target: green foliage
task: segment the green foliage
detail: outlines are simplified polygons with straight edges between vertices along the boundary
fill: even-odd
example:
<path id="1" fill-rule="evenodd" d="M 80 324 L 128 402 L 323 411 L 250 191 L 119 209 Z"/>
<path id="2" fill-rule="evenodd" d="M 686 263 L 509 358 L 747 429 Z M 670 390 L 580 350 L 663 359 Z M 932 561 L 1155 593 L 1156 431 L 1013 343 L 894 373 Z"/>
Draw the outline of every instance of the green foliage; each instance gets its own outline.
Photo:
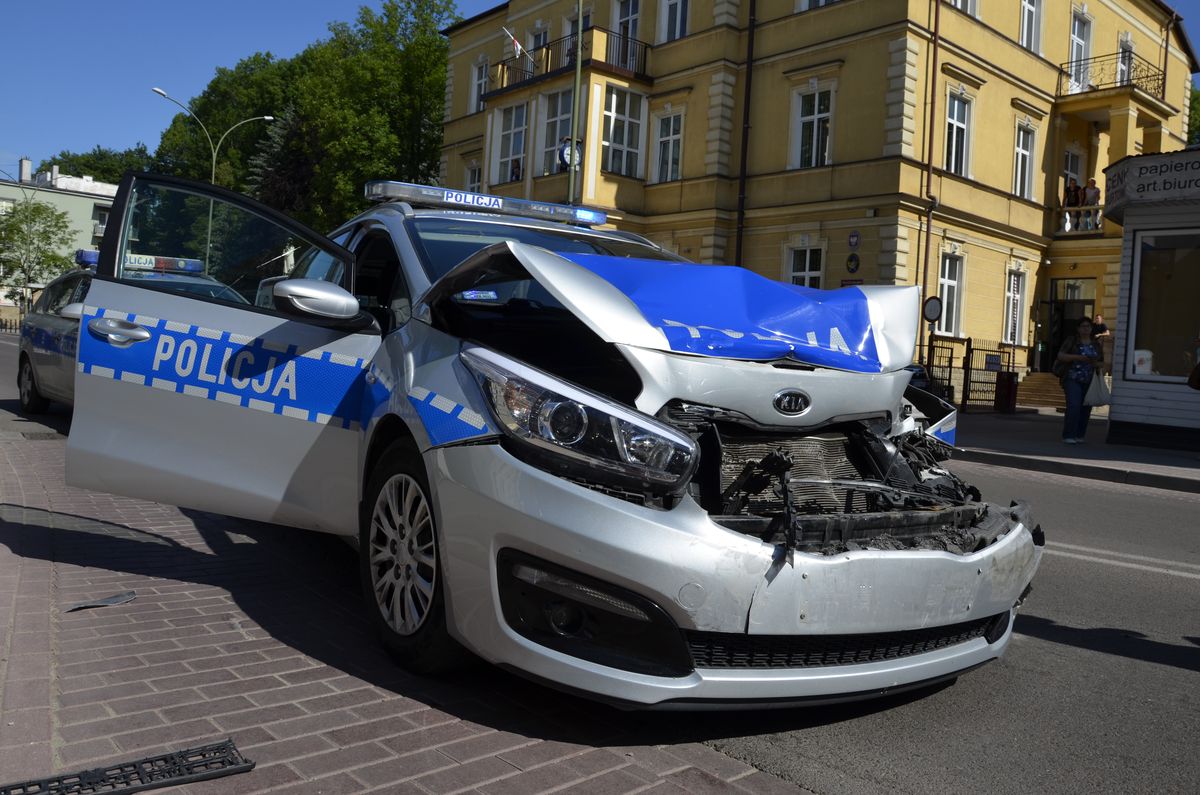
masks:
<path id="1" fill-rule="evenodd" d="M 1187 137 L 1188 144 L 1200 144 L 1200 90 L 1193 86 L 1190 93 L 1189 114 Z"/>
<path id="2" fill-rule="evenodd" d="M 73 266 L 69 251 L 74 239 L 67 214 L 46 203 L 27 198 L 15 204 L 10 212 L 0 216 L 0 289 L 4 289 L 7 298 L 14 301 L 22 295 L 22 288 L 28 285 L 43 285 Z"/>
<path id="3" fill-rule="evenodd" d="M 229 69 L 221 69 L 190 107 L 208 128 L 214 142 L 235 123 L 257 115 L 274 115 L 274 123 L 252 122 L 237 128 L 219 148 L 216 183 L 250 194 L 316 228 L 329 229 L 363 208 L 362 187 L 367 180 L 385 178 L 427 182 L 437 178 L 448 44 L 438 31 L 457 19 L 452 0 L 385 0 L 378 11 L 362 6 L 354 23 L 331 23 L 329 38 L 312 44 L 294 58 L 281 60 L 260 52 Z M 155 157 L 155 169 L 198 179 L 210 177 L 212 149 L 196 121 L 180 113 L 164 134 Z"/>
<path id="4" fill-rule="evenodd" d="M 133 147 L 125 150 L 118 150 L 97 146 L 88 152 L 77 153 L 64 150 L 39 164 L 36 170 L 38 173 L 50 171 L 52 166 L 58 166 L 62 174 L 74 176 L 92 176 L 97 181 L 117 184 L 127 170 L 145 171 L 150 169 L 153 159 L 144 143 L 140 142 Z"/>

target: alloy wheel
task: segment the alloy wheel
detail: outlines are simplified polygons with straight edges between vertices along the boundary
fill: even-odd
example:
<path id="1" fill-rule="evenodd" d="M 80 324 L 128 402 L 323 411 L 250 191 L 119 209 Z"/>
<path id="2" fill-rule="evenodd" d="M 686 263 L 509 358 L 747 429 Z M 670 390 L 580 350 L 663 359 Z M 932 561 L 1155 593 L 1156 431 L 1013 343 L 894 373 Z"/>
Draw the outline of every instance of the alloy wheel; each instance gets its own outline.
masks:
<path id="1" fill-rule="evenodd" d="M 428 617 L 434 596 L 437 576 L 436 539 L 432 517 L 424 492 L 415 479 L 405 474 L 396 474 L 386 481 L 378 496 L 371 517 L 368 552 L 372 592 L 380 614 L 392 630 L 401 635 L 411 635 L 419 629 Z"/>

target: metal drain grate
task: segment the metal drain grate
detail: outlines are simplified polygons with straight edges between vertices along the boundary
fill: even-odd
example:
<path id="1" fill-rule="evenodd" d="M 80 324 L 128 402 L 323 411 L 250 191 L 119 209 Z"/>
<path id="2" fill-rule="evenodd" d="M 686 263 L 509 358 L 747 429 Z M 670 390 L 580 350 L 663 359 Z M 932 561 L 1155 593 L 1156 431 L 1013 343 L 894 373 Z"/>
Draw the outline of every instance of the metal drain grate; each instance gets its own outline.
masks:
<path id="1" fill-rule="evenodd" d="M 195 748 L 55 777 L 0 786 L 0 795 L 100 795 L 104 793 L 132 793 L 160 787 L 175 786 L 249 771 L 254 768 L 255 762 L 244 759 L 230 738 L 222 742 Z"/>

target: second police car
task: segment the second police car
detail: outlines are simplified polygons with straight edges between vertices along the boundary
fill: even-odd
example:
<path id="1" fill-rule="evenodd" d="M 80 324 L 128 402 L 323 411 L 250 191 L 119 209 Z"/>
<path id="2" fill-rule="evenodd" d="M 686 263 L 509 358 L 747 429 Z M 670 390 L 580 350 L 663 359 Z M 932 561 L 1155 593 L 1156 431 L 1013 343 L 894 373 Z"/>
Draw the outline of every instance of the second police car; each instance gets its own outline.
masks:
<path id="1" fill-rule="evenodd" d="M 1009 643 L 1017 605 L 1029 587 L 1045 542 L 1024 505 L 992 505 L 941 465 L 953 441 L 954 409 L 908 384 L 918 312 L 915 288 L 861 287 L 821 292 L 768 280 L 741 268 L 693 265 L 632 234 L 588 228 L 606 220 L 599 211 L 391 182 L 367 184 L 375 206 L 325 238 L 246 198 L 210 186 L 138 173 L 123 180 L 83 314 L 67 477 L 75 485 L 358 538 L 363 594 L 385 645 L 412 671 L 436 671 L 451 665 L 464 649 L 537 680 L 623 705 L 673 707 L 715 703 L 805 702 L 864 697 L 946 680 L 999 656 Z M 203 273 L 239 296 L 201 295 L 135 275 L 129 256 L 163 252 L 203 262 Z"/>

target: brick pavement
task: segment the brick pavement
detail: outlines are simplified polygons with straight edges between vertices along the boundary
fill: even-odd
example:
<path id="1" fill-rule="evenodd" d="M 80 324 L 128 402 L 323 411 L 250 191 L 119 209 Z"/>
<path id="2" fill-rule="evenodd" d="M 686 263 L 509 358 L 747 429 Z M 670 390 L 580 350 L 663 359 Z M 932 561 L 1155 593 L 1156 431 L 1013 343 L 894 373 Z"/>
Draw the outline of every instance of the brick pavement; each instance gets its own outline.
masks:
<path id="1" fill-rule="evenodd" d="M 796 792 L 793 786 L 715 750 L 703 740 L 755 732 L 755 716 L 624 713 L 544 689 L 482 664 L 459 675 L 435 679 L 411 676 L 392 664 L 372 637 L 360 607 L 353 550 L 334 538 L 65 487 L 62 474 L 65 443 L 60 439 L 0 442 L 0 784 L 82 769 L 233 737 L 257 767 L 250 773 L 181 788 L 188 793 L 263 792 L 525 793 L 546 792 Z M 69 604 L 128 590 L 138 593 L 128 604 L 66 613 Z"/>

